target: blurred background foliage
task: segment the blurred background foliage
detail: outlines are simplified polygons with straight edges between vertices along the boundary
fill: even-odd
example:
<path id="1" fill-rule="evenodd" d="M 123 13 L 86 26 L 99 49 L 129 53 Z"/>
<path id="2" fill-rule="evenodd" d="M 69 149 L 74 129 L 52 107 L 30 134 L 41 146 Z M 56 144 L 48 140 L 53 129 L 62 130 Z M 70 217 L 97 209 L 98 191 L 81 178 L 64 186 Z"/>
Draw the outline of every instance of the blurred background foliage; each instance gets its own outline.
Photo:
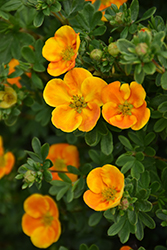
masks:
<path id="1" fill-rule="evenodd" d="M 167 131 L 167 76 L 166 19 L 167 2 L 165 0 L 149 1 L 139 0 L 139 15 L 135 19 L 136 23 L 132 27 L 129 13 L 126 8 L 122 9 L 124 16 L 123 23 L 119 24 L 113 22 L 118 9 L 105 11 L 109 22 L 101 22 L 101 13 L 97 12 L 98 8 L 98 3 L 93 6 L 83 0 L 62 0 L 58 1 L 50 0 L 0 0 L 0 75 L 1 91 L 7 78 L 21 77 L 20 82 L 23 88 L 13 87 L 18 96 L 17 103 L 9 109 L 0 109 L 0 134 L 3 138 L 5 150 L 13 152 L 16 158 L 15 166 L 12 172 L 0 180 L 0 250 L 15 250 L 24 248 L 24 250 L 37 249 L 22 231 L 21 226 L 21 218 L 23 214 L 23 202 L 31 193 L 39 192 L 56 197 L 60 211 L 60 219 L 62 226 L 62 234 L 58 242 L 52 245 L 48 250 L 94 250 L 119 249 L 125 242 L 135 250 L 142 246 L 148 250 L 163 250 L 167 249 L 166 243 L 167 227 L 167 198 L 166 194 L 167 190 L 166 178 L 167 174 L 167 149 L 166 145 Z M 88 68 L 94 75 L 100 76 L 109 83 L 118 79 L 123 82 L 130 82 L 134 79 L 143 84 L 147 94 L 148 105 L 152 112 L 150 121 L 146 127 L 139 131 L 121 130 L 105 123 L 101 117 L 97 125 L 92 131 L 85 133 L 78 131 L 71 133 L 65 133 L 54 127 L 50 121 L 51 108 L 43 101 L 42 92 L 45 85 L 52 77 L 46 73 L 47 63 L 41 52 L 45 41 L 54 34 L 57 29 L 64 24 L 70 24 L 80 35 L 82 40 L 75 66 Z M 31 142 L 34 137 L 39 137 L 41 144 L 47 143 L 49 144 L 66 142 L 77 146 L 80 154 L 80 161 L 79 178 L 74 191 L 64 176 L 64 187 L 68 187 L 65 192 L 62 188 L 57 188 L 56 184 L 50 185 L 48 177 L 44 176 L 40 192 L 35 184 L 28 188 L 22 190 L 23 181 L 14 179 L 18 172 L 18 168 L 26 162 L 27 156 L 25 150 L 32 151 L 32 146 Z M 132 207 L 127 209 L 114 209 L 104 212 L 95 212 L 87 207 L 83 201 L 82 195 L 86 188 L 85 177 L 93 167 L 101 166 L 110 163 L 119 167 L 126 176 L 125 198 L 131 203 Z M 141 19 L 146 11 L 153 8 L 140 23 L 141 27 L 148 26 L 159 36 L 155 42 L 165 54 L 157 54 L 156 49 L 151 54 L 159 64 L 159 72 L 156 71 L 157 65 L 153 66 L 152 61 L 141 77 L 139 70 L 130 60 L 129 54 L 123 54 L 126 50 L 120 42 L 118 48 L 124 57 L 120 58 L 109 55 L 107 48 L 110 42 L 120 39 L 125 39 L 121 42 L 132 41 L 133 36 L 139 28 L 137 21 Z M 19 64 L 14 72 L 9 77 L 8 64 L 12 58 L 19 60 Z M 103 51 L 102 58 L 98 59 L 90 56 L 94 48 Z M 120 60 L 127 60 L 126 64 L 119 64 Z M 39 162 L 30 155 L 35 164 Z M 128 9 L 132 1 L 128 0 L 127 4 Z M 27 76 L 26 72 L 31 72 L 31 77 Z M 154 45 L 151 40 L 149 49 Z M 119 215 L 123 218 L 120 224 Z M 143 62 L 139 61 L 137 66 Z"/>

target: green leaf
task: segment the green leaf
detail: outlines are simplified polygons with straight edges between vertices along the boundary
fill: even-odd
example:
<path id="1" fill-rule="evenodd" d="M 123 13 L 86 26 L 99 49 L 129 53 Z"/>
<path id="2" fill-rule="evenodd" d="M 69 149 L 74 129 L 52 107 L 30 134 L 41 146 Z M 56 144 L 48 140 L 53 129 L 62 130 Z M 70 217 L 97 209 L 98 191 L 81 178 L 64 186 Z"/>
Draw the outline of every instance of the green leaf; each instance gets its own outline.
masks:
<path id="1" fill-rule="evenodd" d="M 131 132 L 129 132 L 128 135 L 131 140 L 137 145 L 142 146 L 144 146 L 143 139 L 143 137 L 139 137 L 137 133 Z"/>
<path id="2" fill-rule="evenodd" d="M 163 246 L 156 246 L 154 250 L 167 250 L 167 248 Z"/>
<path id="3" fill-rule="evenodd" d="M 43 161 L 45 160 L 48 155 L 49 151 L 49 145 L 50 144 L 46 143 L 42 145 L 41 150 L 41 154 Z"/>
<path id="4" fill-rule="evenodd" d="M 147 19 L 152 16 L 155 12 L 156 11 L 156 7 L 153 7 L 151 8 L 144 13 L 141 19 L 140 19 L 136 22 L 140 22 Z"/>
<path id="5" fill-rule="evenodd" d="M 60 180 L 52 180 L 50 184 L 54 186 L 59 187 L 66 186 L 66 185 L 70 186 L 70 183 L 65 182 Z"/>
<path id="6" fill-rule="evenodd" d="M 101 26 L 99 27 L 94 30 L 93 30 L 91 34 L 94 36 L 101 36 L 105 33 L 107 28 L 105 27 L 107 26 Z"/>
<path id="7" fill-rule="evenodd" d="M 113 236 L 117 234 L 123 227 L 125 223 L 126 219 L 126 215 L 125 215 L 121 217 L 118 222 L 117 222 L 110 226 L 110 227 L 107 232 L 107 233 L 109 236 Z"/>
<path id="8" fill-rule="evenodd" d="M 120 34 L 120 38 L 124 39 L 125 38 L 128 36 L 128 32 L 129 28 L 127 27 L 125 27 Z"/>
<path id="9" fill-rule="evenodd" d="M 134 23 L 136 21 L 138 16 L 139 10 L 139 4 L 138 0 L 133 0 L 130 6 L 131 14 L 131 19 Z"/>
<path id="10" fill-rule="evenodd" d="M 37 137 L 34 137 L 32 140 L 32 147 L 34 151 L 34 152 L 40 156 L 41 156 L 41 143 Z"/>
<path id="11" fill-rule="evenodd" d="M 8 1 L 4 4 L 1 6 L 1 10 L 7 12 L 18 10 L 20 6 L 21 7 L 22 6 L 22 2 L 19 0 L 14 0 L 16 1 L 11 0 L 9 1 Z"/>
<path id="12" fill-rule="evenodd" d="M 69 203 L 73 200 L 74 196 L 74 193 L 72 188 L 71 186 L 67 192 L 67 202 Z"/>
<path id="13" fill-rule="evenodd" d="M 164 213 L 164 211 L 167 211 L 167 210 L 159 209 L 156 211 L 156 216 L 160 219 L 166 221 L 167 221 L 167 214 Z"/>
<path id="14" fill-rule="evenodd" d="M 124 174 L 129 171 L 132 167 L 134 163 L 134 161 L 129 161 L 125 163 L 121 169 L 121 172 Z"/>
<path id="15" fill-rule="evenodd" d="M 143 69 L 146 74 L 150 74 L 151 75 L 155 73 L 156 69 L 155 63 L 154 65 L 152 62 L 148 62 L 150 63 L 145 63 L 143 67 Z"/>
<path id="16" fill-rule="evenodd" d="M 71 179 L 64 173 L 58 173 L 59 177 L 64 181 L 68 183 L 72 183 Z"/>
<path id="17" fill-rule="evenodd" d="M 42 81 L 34 71 L 33 70 L 31 77 L 33 83 L 35 87 L 40 88 L 38 89 L 43 89 L 43 82 Z"/>
<path id="18" fill-rule="evenodd" d="M 144 71 L 142 68 L 140 73 L 137 73 L 135 70 L 134 77 L 135 81 L 140 84 L 143 83 L 145 75 Z"/>
<path id="19" fill-rule="evenodd" d="M 99 250 L 99 248 L 94 244 L 92 244 L 89 248 L 89 250 Z"/>
<path id="20" fill-rule="evenodd" d="M 50 11 L 56 13 L 60 11 L 61 9 L 61 4 L 57 1 L 52 5 L 50 7 Z"/>
<path id="21" fill-rule="evenodd" d="M 151 211 L 152 207 L 152 203 L 148 201 L 144 200 L 139 200 L 141 201 L 137 201 L 135 204 L 136 209 L 138 209 L 138 210 L 143 212 L 147 212 Z"/>
<path id="22" fill-rule="evenodd" d="M 44 15 L 42 11 L 38 11 L 40 12 L 37 12 L 37 14 L 34 19 L 33 23 L 35 27 L 40 27 L 42 24 L 44 20 Z"/>
<path id="23" fill-rule="evenodd" d="M 88 248 L 86 244 L 81 244 L 79 248 L 79 250 L 88 250 Z"/>
<path id="24" fill-rule="evenodd" d="M 68 248 L 61 246 L 60 246 L 59 250 L 68 250 Z"/>
<path id="25" fill-rule="evenodd" d="M 143 188 L 147 189 L 149 185 L 150 181 L 150 176 L 149 171 L 145 171 L 141 174 L 140 178 L 140 182 L 142 187 Z"/>
<path id="26" fill-rule="evenodd" d="M 141 178 L 140 177 L 140 173 L 143 173 L 144 171 L 144 167 L 142 163 L 140 161 L 136 160 L 135 159 L 133 167 L 131 169 L 131 173 L 132 177 L 136 178 L 137 179 Z"/>
<path id="27" fill-rule="evenodd" d="M 68 191 L 69 187 L 67 184 L 66 186 L 65 186 L 61 189 L 59 191 L 56 196 L 57 201 L 58 201 L 64 196 L 67 191 Z"/>
<path id="28" fill-rule="evenodd" d="M 89 218 L 88 222 L 89 226 L 92 226 L 90 227 L 97 225 L 100 221 L 102 217 L 102 213 L 100 212 L 96 212 L 92 214 Z"/>
<path id="29" fill-rule="evenodd" d="M 86 133 L 85 138 L 86 143 L 90 146 L 94 146 L 97 145 L 100 139 L 100 137 L 96 128 L 95 128 L 91 131 Z"/>
<path id="30" fill-rule="evenodd" d="M 81 173 L 76 167 L 69 165 L 68 164 L 67 168 L 70 173 L 77 175 L 81 175 Z"/>
<path id="31" fill-rule="evenodd" d="M 142 222 L 139 220 L 138 221 L 136 225 L 136 230 L 135 235 L 138 240 L 142 240 L 144 236 L 144 230 Z"/>
<path id="32" fill-rule="evenodd" d="M 125 163 L 130 162 L 128 163 L 133 162 L 134 164 L 135 158 L 133 156 L 125 154 L 123 154 L 119 156 L 116 161 L 116 165 L 121 166 L 123 166 Z"/>
<path id="33" fill-rule="evenodd" d="M 50 182 L 52 179 L 52 175 L 50 171 L 49 170 L 45 170 L 44 169 L 43 174 L 45 181 Z"/>
<path id="34" fill-rule="evenodd" d="M 159 113 L 160 111 L 162 113 L 167 111 L 167 101 L 162 103 L 158 106 Z"/>
<path id="35" fill-rule="evenodd" d="M 123 227 L 118 234 L 118 235 L 120 239 L 121 243 L 123 243 L 123 244 L 128 241 L 130 234 L 130 224 L 128 220 L 127 219 Z"/>
<path id="36" fill-rule="evenodd" d="M 135 50 L 135 45 L 131 42 L 127 40 L 122 38 L 123 39 L 119 39 L 117 42 L 117 46 L 121 53 L 131 54 L 131 51 L 130 53 L 129 48 L 134 48 Z"/>
<path id="37" fill-rule="evenodd" d="M 154 131 L 156 132 L 160 132 L 164 130 L 165 128 L 166 130 L 167 124 L 167 119 L 162 118 L 158 120 L 154 125 Z"/>
<path id="38" fill-rule="evenodd" d="M 161 87 L 165 90 L 167 90 L 167 71 L 164 71 L 166 72 L 162 74 L 161 79 Z"/>
<path id="39" fill-rule="evenodd" d="M 121 135 L 119 136 L 118 137 L 118 138 L 123 145 L 128 149 L 131 150 L 133 150 L 133 148 L 129 140 L 125 137 Z"/>
<path id="40" fill-rule="evenodd" d="M 25 150 L 27 151 L 24 152 L 28 153 L 31 158 L 36 162 L 43 163 L 43 162 L 39 156 L 37 156 L 39 155 L 30 151 Z"/>
<path id="41" fill-rule="evenodd" d="M 24 46 L 21 51 L 22 55 L 26 61 L 33 64 L 35 61 L 35 56 L 34 52 L 30 47 L 26 46 Z"/>
<path id="42" fill-rule="evenodd" d="M 148 145 L 155 139 L 156 135 L 154 132 L 151 132 L 147 134 L 144 138 L 144 145 L 147 146 Z"/>
<path id="43" fill-rule="evenodd" d="M 138 217 L 136 211 L 134 210 L 130 211 L 132 210 L 128 210 L 127 215 L 128 213 L 128 219 L 131 224 L 134 225 L 137 223 L 138 219 Z"/>
<path id="44" fill-rule="evenodd" d="M 148 214 L 140 212 L 139 214 L 139 218 L 143 223 L 144 225 L 151 229 L 154 229 L 155 227 L 156 226 L 154 221 Z"/>
<path id="45" fill-rule="evenodd" d="M 101 145 L 100 143 L 101 147 L 101 151 L 106 155 L 110 155 L 112 153 L 113 149 L 113 137 L 111 132 L 108 132 L 108 134 L 103 136 L 101 140 Z"/>

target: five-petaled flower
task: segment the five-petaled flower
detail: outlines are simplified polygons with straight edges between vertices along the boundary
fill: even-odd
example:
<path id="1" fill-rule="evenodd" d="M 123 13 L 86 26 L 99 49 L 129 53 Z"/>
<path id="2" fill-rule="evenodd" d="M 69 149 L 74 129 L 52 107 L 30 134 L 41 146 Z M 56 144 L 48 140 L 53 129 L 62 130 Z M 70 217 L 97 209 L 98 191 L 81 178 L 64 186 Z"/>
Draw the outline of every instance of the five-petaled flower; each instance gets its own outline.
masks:
<path id="1" fill-rule="evenodd" d="M 24 207 L 25 213 L 22 218 L 22 228 L 24 233 L 29 236 L 32 242 L 36 247 L 41 248 L 46 248 L 48 247 L 59 239 L 61 232 L 61 227 L 60 222 L 58 218 L 59 216 L 59 212 L 57 206 L 55 202 L 51 197 L 47 195 L 43 195 L 35 193 L 30 196 L 26 199 L 24 203 Z"/>
<path id="2" fill-rule="evenodd" d="M 122 129 L 125 129 L 130 128 L 134 130 L 138 130 L 142 128 L 148 121 L 150 117 L 150 110 L 146 107 L 147 105 L 145 100 L 146 94 L 145 90 L 144 89 L 141 84 L 137 84 L 139 83 L 133 81 L 130 85 L 128 84 L 122 84 L 118 81 L 116 81 L 111 83 L 103 89 L 102 94 L 102 99 L 104 103 L 102 111 L 102 114 L 105 120 L 112 125 Z"/>
<path id="3" fill-rule="evenodd" d="M 10 88 L 7 84 L 6 86 L 5 84 L 4 89 L 3 91 L 0 91 L 0 108 L 6 109 L 9 108 L 15 104 L 16 104 L 17 100 L 17 95 L 15 91 L 11 86 Z"/>
<path id="4" fill-rule="evenodd" d="M 110 208 L 116 207 L 119 204 L 123 194 L 124 188 L 124 176 L 117 167 L 114 166 L 109 164 L 107 164 L 102 167 L 98 167 L 94 169 L 88 174 L 87 179 L 87 183 L 89 190 L 87 190 L 84 194 L 83 198 L 85 202 L 88 206 L 96 211 L 104 211 Z"/>
<path id="5" fill-rule="evenodd" d="M 107 84 L 105 81 L 97 77 L 93 77 L 90 72 L 82 68 L 74 68 L 65 75 L 64 80 L 60 79 L 53 79 L 48 82 L 44 90 L 43 96 L 47 104 L 55 108 L 52 113 L 52 123 L 58 128 L 65 132 L 71 132 L 77 129 L 77 128 L 82 131 L 89 131 L 93 129 L 97 122 L 100 116 L 100 106 L 103 104 L 101 98 L 101 91 Z"/>
<path id="6" fill-rule="evenodd" d="M 0 138 L 0 180 L 4 175 L 8 175 L 11 171 L 13 167 L 15 162 L 15 158 L 12 152 L 10 152 L 4 153 L 3 142 L 1 135 Z"/>
<path id="7" fill-rule="evenodd" d="M 74 67 L 75 65 L 75 61 L 80 44 L 80 40 L 79 33 L 77 34 L 70 26 L 66 25 L 65 25 L 61 27 L 55 32 L 55 33 L 54 37 L 49 38 L 45 43 L 45 44 L 42 50 L 43 57 L 50 61 L 50 62 L 47 69 L 48 73 L 53 76 L 58 76 L 68 71 Z"/>
<path id="8" fill-rule="evenodd" d="M 72 181 L 73 182 L 77 180 L 77 175 L 71 174 L 72 173 L 67 173 L 68 171 L 67 166 L 70 165 L 71 165 L 77 168 L 79 167 L 79 153 L 77 147 L 73 145 L 69 145 L 68 143 L 57 143 L 59 144 L 54 144 L 50 146 L 49 151 L 49 153 L 47 157 L 49 159 L 52 161 L 53 165 L 49 170 L 56 171 L 58 172 L 53 172 L 52 171 L 53 180 L 61 180 L 61 179 L 58 175 L 59 170 L 61 172 L 65 172 L 65 173 Z"/>

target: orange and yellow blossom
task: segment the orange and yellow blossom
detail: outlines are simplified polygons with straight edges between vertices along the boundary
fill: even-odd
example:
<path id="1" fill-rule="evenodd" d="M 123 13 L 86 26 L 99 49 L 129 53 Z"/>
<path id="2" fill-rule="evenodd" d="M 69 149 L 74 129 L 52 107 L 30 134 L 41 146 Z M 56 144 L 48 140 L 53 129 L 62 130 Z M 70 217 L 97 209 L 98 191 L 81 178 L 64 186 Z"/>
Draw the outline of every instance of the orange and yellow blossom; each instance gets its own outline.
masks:
<path id="1" fill-rule="evenodd" d="M 73 145 L 69 145 L 68 143 L 57 143 L 59 144 L 54 144 L 50 146 L 49 151 L 49 153 L 47 157 L 49 159 L 52 161 L 53 165 L 49 170 L 58 171 L 56 172 L 52 172 L 53 181 L 54 180 L 61 180 L 61 179 L 58 175 L 59 170 L 60 172 L 64 171 L 66 172 L 68 171 L 67 166 L 70 165 L 71 165 L 77 168 L 79 167 L 79 153 L 77 147 Z M 70 173 L 66 173 L 66 174 L 71 180 L 73 182 L 77 180 L 77 175 L 72 174 Z"/>
<path id="2" fill-rule="evenodd" d="M 122 250 L 134 250 L 129 246 L 123 246 L 119 249 Z"/>
<path id="3" fill-rule="evenodd" d="M 70 26 L 66 25 L 60 27 L 55 33 L 54 37 L 49 38 L 45 43 L 44 48 L 43 46 L 42 53 L 43 57 L 50 61 L 50 62 L 47 69 L 48 73 L 53 76 L 58 76 L 68 71 L 74 67 L 75 65 L 75 61 L 80 44 L 80 40 L 79 33 L 77 34 Z"/>
<path id="4" fill-rule="evenodd" d="M 115 4 L 118 8 L 124 3 L 128 1 L 126 0 L 100 0 L 101 4 L 100 3 L 99 11 L 100 11 L 106 8 L 111 6 L 111 4 Z M 91 1 L 93 5 L 96 1 L 97 0 L 95 0 L 84 0 L 87 1 Z"/>
<path id="5" fill-rule="evenodd" d="M 4 175 L 8 175 L 11 171 L 13 167 L 15 162 L 15 158 L 12 152 L 10 152 L 4 153 L 3 142 L 1 135 L 0 138 L 0 180 Z"/>
<path id="6" fill-rule="evenodd" d="M 117 167 L 114 166 L 109 164 L 107 164 L 102 167 L 98 167 L 94 169 L 88 174 L 87 178 L 87 182 L 88 188 L 91 190 L 87 190 L 84 194 L 83 198 L 85 202 L 88 206 L 96 211 L 104 211 L 110 208 L 112 208 L 118 206 L 122 197 L 124 189 L 124 176 Z"/>
<path id="7" fill-rule="evenodd" d="M 112 125 L 122 129 L 130 128 L 134 130 L 138 130 L 145 126 L 148 121 L 150 117 L 150 111 L 147 107 L 146 100 L 145 102 L 146 93 L 142 85 L 134 81 L 130 84 L 122 84 L 118 81 L 116 81 L 111 83 L 103 89 L 102 94 L 102 99 L 104 103 L 102 111 L 102 114 L 105 120 Z"/>
<path id="8" fill-rule="evenodd" d="M 58 128 L 65 132 L 71 132 L 77 129 L 77 128 L 82 131 L 89 131 L 93 129 L 97 122 L 100 116 L 100 106 L 103 104 L 101 98 L 101 92 L 103 88 L 108 84 L 101 79 L 97 77 L 93 77 L 91 73 L 85 69 L 81 68 L 74 68 L 65 75 L 64 80 L 60 79 L 53 79 L 48 82 L 44 90 L 43 96 L 47 104 L 55 108 L 52 113 L 52 123 Z"/>
<path id="9" fill-rule="evenodd" d="M 41 248 L 46 248 L 48 247 L 59 239 L 61 232 L 61 227 L 60 222 L 58 218 L 59 216 L 59 212 L 57 206 L 55 202 L 51 197 L 47 195 L 43 195 L 36 193 L 37 194 L 33 194 L 27 198 L 24 202 L 24 207 L 25 213 L 22 218 L 22 228 L 24 233 L 29 236 L 32 242 L 36 247 Z"/>

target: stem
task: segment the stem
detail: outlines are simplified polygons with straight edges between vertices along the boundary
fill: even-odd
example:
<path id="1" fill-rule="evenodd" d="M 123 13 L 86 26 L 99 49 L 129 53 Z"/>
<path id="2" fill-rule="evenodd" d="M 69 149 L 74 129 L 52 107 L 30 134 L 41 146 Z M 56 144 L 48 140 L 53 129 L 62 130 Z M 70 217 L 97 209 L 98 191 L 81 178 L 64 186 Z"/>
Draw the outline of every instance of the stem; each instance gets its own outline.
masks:
<path id="1" fill-rule="evenodd" d="M 51 12 L 63 25 L 68 24 L 69 24 L 67 19 L 65 19 L 63 15 L 62 16 L 61 12 L 57 12 L 59 13 L 57 14 L 53 12 Z"/>
<path id="2" fill-rule="evenodd" d="M 156 67 L 156 71 L 162 74 L 162 73 L 166 72 L 165 71 L 164 67 L 162 67 L 153 59 L 152 61 Z"/>

